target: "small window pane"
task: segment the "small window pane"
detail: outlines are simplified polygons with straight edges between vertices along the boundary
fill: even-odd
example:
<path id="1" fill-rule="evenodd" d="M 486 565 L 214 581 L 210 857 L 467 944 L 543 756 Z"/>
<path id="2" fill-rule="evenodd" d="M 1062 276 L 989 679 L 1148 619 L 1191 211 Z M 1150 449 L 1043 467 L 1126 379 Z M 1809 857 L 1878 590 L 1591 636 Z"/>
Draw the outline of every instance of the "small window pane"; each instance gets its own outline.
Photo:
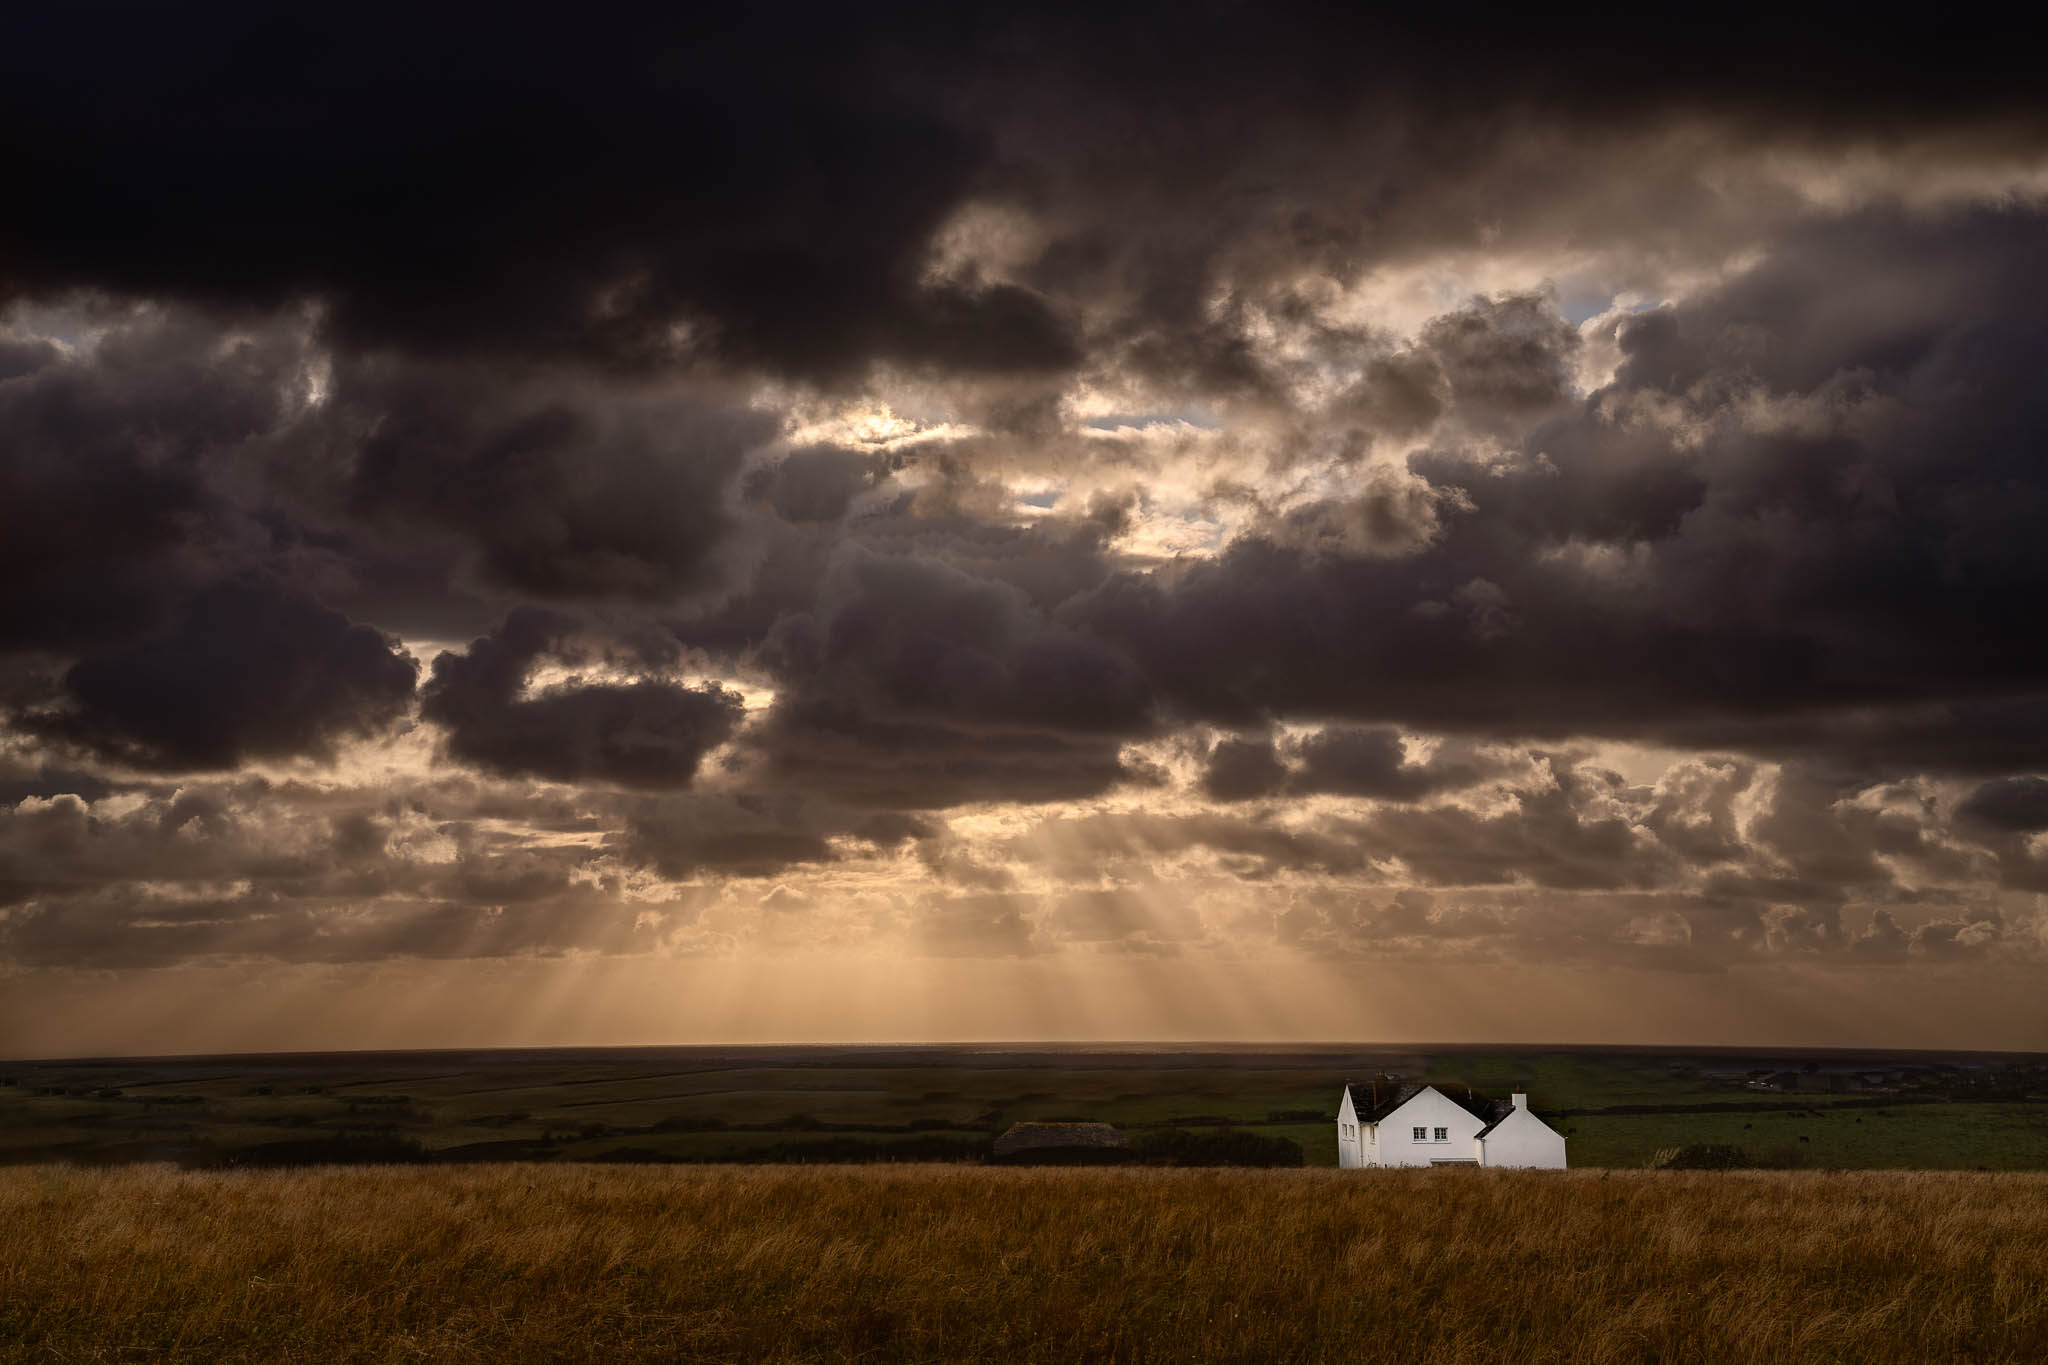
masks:
<path id="1" fill-rule="evenodd" d="M 1448 1140 L 1448 1135 L 1447 1128 L 1443 1127 L 1437 1127 L 1434 1132 L 1434 1139 L 1437 1141 L 1444 1141 Z"/>
<path id="2" fill-rule="evenodd" d="M 1412 1128 L 1412 1137 L 1414 1141 L 1422 1141 L 1426 1140 L 1427 1134 L 1427 1128 L 1419 1126 Z"/>

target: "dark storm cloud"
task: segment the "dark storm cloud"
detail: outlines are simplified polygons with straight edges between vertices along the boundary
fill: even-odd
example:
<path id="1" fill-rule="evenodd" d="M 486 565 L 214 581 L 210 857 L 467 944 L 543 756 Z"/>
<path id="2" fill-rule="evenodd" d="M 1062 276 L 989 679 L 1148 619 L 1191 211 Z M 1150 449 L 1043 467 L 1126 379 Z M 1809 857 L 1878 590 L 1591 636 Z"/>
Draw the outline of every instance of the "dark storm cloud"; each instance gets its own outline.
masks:
<path id="1" fill-rule="evenodd" d="M 1174 710 L 1232 726 L 1272 713 L 1393 720 L 1429 729 L 1562 734 L 1594 732 L 1783 751 L 1828 743 L 1831 729 L 1862 733 L 1871 758 L 1969 768 L 2003 739 L 2006 764 L 2039 767 L 2038 692 L 2048 648 L 2030 622 L 2048 579 L 2031 509 L 2048 501 L 2036 451 L 2048 422 L 2032 359 L 2048 336 L 2048 265 L 2039 215 L 2015 210 L 1918 219 L 1873 212 L 1793 236 L 1765 263 L 1690 304 L 1621 323 L 1618 379 L 1574 412 L 1535 425 L 1509 462 L 1449 450 L 1415 455 L 1412 469 L 1462 500 L 1429 548 L 1400 558 L 1340 557 L 1248 535 L 1219 557 L 1167 574 L 1125 574 L 1066 607 L 1062 617 L 1128 650 Z M 1550 351 L 1489 347 L 1487 364 L 1528 368 L 1533 392 L 1549 393 Z"/>
<path id="2" fill-rule="evenodd" d="M 1215 800 L 1232 801 L 1268 796 L 1279 790 L 1289 776 L 1289 770 L 1279 759 L 1274 743 L 1268 735 L 1251 738 L 1226 738 L 1217 742 L 1210 750 L 1201 781 L 1203 793 Z"/>
<path id="3" fill-rule="evenodd" d="M 334 14 L 215 2 L 171 14 L 148 4 L 45 8 L 15 28 L 0 68 L 15 209 L 3 234 L 9 288 L 39 292 L 79 287 L 265 307 L 302 295 L 326 300 L 331 334 L 349 343 L 654 363 L 692 351 L 813 376 L 844 376 L 877 359 L 963 371 L 1059 371 L 1080 359 L 1066 310 L 1019 282 L 931 279 L 924 268 L 931 234 L 968 195 L 1023 200 L 1066 223 L 1036 275 L 1062 293 L 1114 274 L 1141 349 L 1214 389 L 1258 380 L 1236 337 L 1202 316 L 1203 280 L 1250 239 L 1278 230 L 1299 256 L 1331 265 L 1453 231 L 1465 238 L 1546 189 L 1489 154 L 1527 121 L 1556 121 L 1584 136 L 1688 119 L 1730 117 L 1804 138 L 1892 137 L 1901 130 L 2036 115 L 2033 71 L 2017 57 L 1943 30 L 1771 12 L 1760 33 L 1728 16 L 1677 35 L 1556 15 L 1399 17 L 1335 6 L 1020 8 L 972 20 L 940 5 L 767 6 L 709 16 L 634 4 L 475 16 L 374 4 Z M 1502 182 L 1491 199 L 1415 188 L 1484 169 Z M 1550 151 L 1547 182 L 1581 188 L 1588 171 Z"/>
<path id="4" fill-rule="evenodd" d="M 2025 953 L 2048 766 L 2048 639 L 2033 625 L 2047 586 L 2048 214 L 2015 185 L 2048 151 L 2031 54 L 1950 25 L 1735 13 L 1677 36 L 1550 12 L 1415 19 L 1318 6 L 969 11 L 915 6 L 659 13 L 604 5 L 560 15 L 46 6 L 0 43 L 0 152 L 10 171 L 0 279 L 0 740 L 0 943 L 13 960 L 128 965 L 242 952 L 314 960 L 643 948 L 642 885 L 896 860 L 986 895 L 919 902 L 916 934 L 937 954 L 1194 941 L 1200 928 L 1174 892 L 1102 892 L 1175 867 L 1292 900 L 1282 938 L 1329 952 L 1493 942 L 1554 960 L 1674 965 L 1807 955 L 1883 962 Z M 157 774 L 328 754 L 403 722 L 416 669 L 385 633 L 470 644 L 437 660 L 420 703 L 454 763 L 403 792 L 168 783 Z M 1027 835 L 957 836 L 925 812 L 984 803 L 1092 802 Z M 1690 750 L 1646 788 L 1582 757 L 1590 735 Z M 1153 743 L 1184 756 L 1219 730 L 1193 794 L 1140 754 Z M 836 400 L 858 396 L 916 416 L 860 437 Z M 1379 318 L 1371 285 L 1430 293 L 1435 317 Z M 734 693 L 677 679 L 726 676 L 775 695 L 750 722 Z M 1678 301 L 1577 326 L 1626 291 Z"/>
<path id="5" fill-rule="evenodd" d="M 396 523 L 474 546 L 480 576 L 496 587 L 543 597 L 611 598 L 665 601 L 721 584 L 726 571 L 716 552 L 736 527 L 726 494 L 748 452 L 769 439 L 776 423 L 766 412 L 723 408 L 689 400 L 566 384 L 545 374 L 508 375 L 472 367 L 369 364 L 346 367 L 338 377 L 325 431 L 351 476 L 345 495 L 349 513 L 373 523 Z"/>
<path id="6" fill-rule="evenodd" d="M 392 725 L 412 703 L 417 663 L 384 634 L 270 584 L 250 580 L 207 589 L 191 600 L 168 632 L 114 653 L 87 656 L 64 674 L 65 699 L 54 712 L 32 719 L 40 732 L 135 766 L 176 770 L 232 768 L 247 759 L 326 754 L 342 739 L 374 735 Z"/>
<path id="7" fill-rule="evenodd" d="M 1145 682 L 1121 655 L 1058 624 L 1036 609 L 1025 591 L 999 579 L 977 576 L 940 559 L 855 552 L 840 559 L 822 588 L 816 612 L 779 621 L 770 645 L 779 676 L 798 687 L 824 681 L 835 696 L 849 696 L 889 717 L 938 717 L 963 723 L 1075 733 L 1125 732 L 1143 725 L 1148 700 Z"/>
<path id="8" fill-rule="evenodd" d="M 1957 808 L 1958 815 L 2006 832 L 2031 833 L 2048 829 L 2048 779 L 2026 776 L 1988 782 L 1975 789 Z"/>
<path id="9" fill-rule="evenodd" d="M 291 419 L 291 384 L 307 357 L 288 329 L 273 326 L 237 339 L 194 317 L 153 317 L 109 308 L 103 337 L 85 356 L 66 356 L 50 345 L 12 347 L 0 389 L 0 643 L 0 650 L 73 648 L 107 643 L 158 624 L 192 586 L 250 563 L 269 535 L 218 487 L 220 473 L 251 443 L 272 434 Z"/>
<path id="10" fill-rule="evenodd" d="M 920 537 L 917 553 L 878 554 L 864 546 L 888 543 L 878 534 L 839 556 L 825 573 L 812 608 L 778 619 L 764 652 L 782 691 L 751 742 L 780 777 L 857 803 L 929 808 L 980 800 L 1046 801 L 1096 794 L 1126 775 L 1119 754 L 1123 739 L 1150 723 L 1145 682 L 1120 654 L 1059 624 L 1034 604 L 1031 588 L 1044 547 L 1032 548 L 1033 537 L 1002 537 L 1002 564 L 979 565 L 973 542 L 946 559 L 932 558 L 933 543 Z"/>
<path id="11" fill-rule="evenodd" d="M 627 683 L 569 683 L 550 687 L 531 697 L 521 695 L 535 666 L 547 657 L 563 657 L 576 623 L 568 618 L 524 608 L 512 614 L 492 635 L 473 641 L 465 651 L 440 655 L 421 694 L 421 718 L 444 727 L 449 755 L 499 774 L 568 782 L 608 782 L 641 789 L 689 786 L 704 755 L 731 735 L 744 710 L 739 695 L 714 684 L 687 687 L 653 679 Z"/>
<path id="12" fill-rule="evenodd" d="M 300 294 L 326 300 L 333 334 L 350 341 L 649 363 L 676 353 L 678 324 L 729 359 L 833 376 L 879 355 L 975 368 L 1048 368 L 1071 363 L 1071 342 L 1041 301 L 1016 287 L 956 288 L 920 280 L 922 246 L 979 161 L 972 134 L 920 107 L 903 81 L 918 65 L 893 56 L 879 18 L 842 12 L 709 18 L 634 6 L 561 16 L 502 13 L 488 19 L 376 5 L 335 18 L 226 3 L 174 25 L 148 6 L 116 6 L 76 20 L 52 10 L 8 47 L 5 154 L 36 217 L 7 235 L 8 283 L 19 289 L 86 285 L 265 307 Z M 48 62 L 86 50 L 95 56 L 53 86 Z M 151 247 L 136 250 L 136 223 L 150 223 Z"/>
<path id="13" fill-rule="evenodd" d="M 1120 740 L 1113 736 L 1060 734 L 1032 729 L 983 729 L 939 722 L 879 718 L 847 703 L 826 698 L 779 699 L 747 741 L 779 784 L 823 793 L 856 805 L 920 811 L 985 801 L 1050 802 L 1095 796 L 1133 775 L 1122 761 Z"/>
<path id="14" fill-rule="evenodd" d="M 758 499 L 779 517 L 791 523 L 834 523 L 846 514 L 856 498 L 874 489 L 893 463 L 889 456 L 817 445 L 790 452 L 785 458 L 755 472 L 745 482 L 745 494 L 751 499 Z"/>
<path id="15" fill-rule="evenodd" d="M 792 793 L 772 796 L 708 794 L 652 798 L 631 806 L 618 845 L 625 859 L 676 880 L 707 876 L 769 877 L 797 865 L 835 862 L 849 851 L 833 842 L 840 837 L 869 848 L 892 846 L 900 841 L 900 830 L 865 826 L 862 815 Z"/>
<path id="16" fill-rule="evenodd" d="M 1393 801 L 1415 801 L 1438 792 L 1472 784 L 1502 771 L 1502 760 L 1459 741 L 1441 742 L 1424 762 L 1411 762 L 1399 731 L 1388 728 L 1332 726 L 1282 744 L 1271 735 L 1221 740 L 1211 749 L 1200 785 L 1212 799 L 1231 801 L 1278 795 L 1328 794 Z"/>

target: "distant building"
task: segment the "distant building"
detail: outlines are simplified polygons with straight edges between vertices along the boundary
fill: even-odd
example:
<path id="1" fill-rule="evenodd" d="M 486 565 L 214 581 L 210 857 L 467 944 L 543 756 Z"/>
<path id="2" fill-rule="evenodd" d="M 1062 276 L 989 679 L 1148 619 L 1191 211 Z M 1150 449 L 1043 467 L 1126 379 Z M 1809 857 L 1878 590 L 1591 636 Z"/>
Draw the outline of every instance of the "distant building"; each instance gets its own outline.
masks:
<path id="1" fill-rule="evenodd" d="M 1341 1168 L 1456 1166 L 1563 1169 L 1567 1166 L 1564 1138 L 1527 1108 L 1527 1094 L 1517 1091 L 1508 1104 L 1467 1094 L 1457 1098 L 1426 1084 L 1345 1087 L 1338 1114 L 1338 1163 Z"/>
<path id="2" fill-rule="evenodd" d="M 1111 1124 L 1095 1122 L 1026 1122 L 1013 1125 L 993 1143 L 994 1160 L 1007 1164 L 1039 1164 L 1062 1165 L 1113 1164 L 1128 1160 L 1132 1154 L 1125 1136 Z"/>

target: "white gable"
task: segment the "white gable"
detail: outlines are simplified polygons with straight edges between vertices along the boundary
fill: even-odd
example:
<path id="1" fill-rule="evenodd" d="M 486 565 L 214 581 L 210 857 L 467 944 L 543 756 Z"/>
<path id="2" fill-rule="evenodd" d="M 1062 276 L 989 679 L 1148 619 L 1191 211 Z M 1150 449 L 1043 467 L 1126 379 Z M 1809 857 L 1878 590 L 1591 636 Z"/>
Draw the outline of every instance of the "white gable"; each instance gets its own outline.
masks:
<path id="1" fill-rule="evenodd" d="M 1348 1084 L 1342 1095 L 1338 1117 L 1338 1166 L 1344 1169 L 1356 1169 L 1366 1164 L 1367 1157 L 1365 1136 L 1361 1128 Z"/>
<path id="2" fill-rule="evenodd" d="M 1490 1167 L 1517 1168 L 1566 1169 L 1565 1138 L 1524 1107 L 1518 1107 L 1479 1138 L 1482 1164 Z"/>
<path id="3" fill-rule="evenodd" d="M 1425 1166 L 1445 1162 L 1471 1163 L 1477 1159 L 1473 1143 L 1484 1122 L 1433 1087 L 1426 1086 L 1368 1128 L 1376 1127 L 1372 1164 L 1382 1166 Z"/>

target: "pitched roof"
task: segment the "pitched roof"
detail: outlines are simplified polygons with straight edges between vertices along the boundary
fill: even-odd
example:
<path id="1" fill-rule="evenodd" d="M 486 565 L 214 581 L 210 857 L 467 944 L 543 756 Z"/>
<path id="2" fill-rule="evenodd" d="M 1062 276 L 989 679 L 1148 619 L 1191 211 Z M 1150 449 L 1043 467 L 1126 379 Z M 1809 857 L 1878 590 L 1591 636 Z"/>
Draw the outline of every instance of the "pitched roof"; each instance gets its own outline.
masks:
<path id="1" fill-rule="evenodd" d="M 1377 1123 L 1389 1116 L 1422 1091 L 1433 1087 L 1420 1083 L 1403 1083 L 1394 1087 L 1385 1100 L 1377 1105 L 1371 1104 L 1372 1092 L 1370 1086 L 1360 1091 L 1346 1085 L 1347 1093 L 1351 1093 L 1354 1111 L 1361 1123 Z M 1462 1093 L 1438 1088 L 1437 1092 L 1485 1123 L 1488 1131 L 1506 1117 L 1513 1107 L 1511 1103 L 1489 1099 L 1467 1090 Z"/>
<path id="2" fill-rule="evenodd" d="M 1003 1156 L 1029 1150 L 1089 1148 L 1114 1149 L 1128 1148 L 1128 1140 L 1111 1124 L 1095 1122 L 1024 1122 L 1013 1125 L 994 1142 L 994 1155 Z"/>

